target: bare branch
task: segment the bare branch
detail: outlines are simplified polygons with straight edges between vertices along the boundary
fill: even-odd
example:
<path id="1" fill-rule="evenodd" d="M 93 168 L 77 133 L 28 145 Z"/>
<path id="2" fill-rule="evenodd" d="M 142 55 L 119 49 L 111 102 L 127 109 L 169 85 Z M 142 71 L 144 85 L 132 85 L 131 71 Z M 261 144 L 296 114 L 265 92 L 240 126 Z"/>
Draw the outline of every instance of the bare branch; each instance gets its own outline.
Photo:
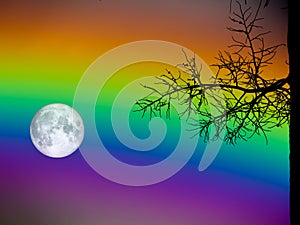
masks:
<path id="1" fill-rule="evenodd" d="M 290 96 L 289 81 L 288 77 L 280 79 L 268 79 L 264 73 L 263 68 L 270 65 L 275 56 L 279 47 L 286 46 L 282 44 L 266 46 L 265 38 L 271 31 L 263 31 L 263 27 L 259 23 L 264 19 L 259 16 L 262 9 L 262 0 L 260 0 L 256 9 L 252 9 L 246 2 L 236 1 L 236 9 L 229 18 L 229 19 L 235 27 L 226 28 L 236 36 L 232 36 L 232 44 L 228 47 L 230 51 L 219 52 L 215 62 L 212 66 L 217 68 L 215 79 L 215 83 L 206 83 L 201 80 L 201 65 L 196 65 L 195 56 L 188 56 L 183 52 L 186 62 L 176 65 L 190 77 L 184 78 L 179 70 L 176 76 L 168 69 L 166 73 L 158 77 L 157 85 L 161 85 L 165 87 L 162 92 L 156 87 L 149 87 L 145 85 L 143 86 L 150 91 L 150 94 L 136 102 L 138 109 L 135 111 L 141 111 L 143 116 L 149 111 L 150 118 L 166 113 L 166 118 L 170 119 L 170 107 L 175 100 L 184 106 L 184 110 L 178 113 L 180 117 L 187 115 L 187 119 L 192 112 L 196 111 L 198 115 L 199 120 L 192 123 L 196 128 L 191 130 L 206 141 L 216 138 L 221 138 L 220 134 L 225 131 L 224 141 L 230 144 L 235 144 L 240 140 L 246 141 L 256 135 L 263 135 L 267 143 L 267 134 L 272 128 L 282 126 L 289 123 L 290 119 Z M 217 96 L 212 95 L 210 91 L 220 88 L 224 98 L 219 100 Z M 210 137 L 210 128 L 213 126 L 216 130 L 214 137 Z M 210 111 L 210 107 L 214 107 L 219 113 L 214 116 Z M 208 104 L 208 97 L 214 99 L 214 103 Z M 154 94 L 159 97 L 150 98 Z M 232 1 L 230 4 L 230 10 L 232 10 Z M 219 103 L 223 100 L 225 105 Z M 266 1 L 265 6 L 269 3 Z"/>

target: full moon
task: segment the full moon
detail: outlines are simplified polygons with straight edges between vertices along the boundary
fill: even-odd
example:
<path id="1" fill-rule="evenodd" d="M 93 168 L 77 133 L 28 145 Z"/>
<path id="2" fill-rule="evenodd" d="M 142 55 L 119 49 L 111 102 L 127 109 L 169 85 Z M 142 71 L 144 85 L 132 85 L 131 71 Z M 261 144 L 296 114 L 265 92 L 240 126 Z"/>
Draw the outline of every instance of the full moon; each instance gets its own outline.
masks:
<path id="1" fill-rule="evenodd" d="M 68 156 L 78 149 L 83 140 L 84 134 L 84 127 L 82 119 L 78 113 L 71 107 L 67 105 L 58 103 L 54 103 L 45 106 L 38 111 L 34 116 L 31 123 L 30 128 L 30 133 L 31 139 L 35 147 L 42 153 L 47 156 L 55 158 L 60 158 Z"/>

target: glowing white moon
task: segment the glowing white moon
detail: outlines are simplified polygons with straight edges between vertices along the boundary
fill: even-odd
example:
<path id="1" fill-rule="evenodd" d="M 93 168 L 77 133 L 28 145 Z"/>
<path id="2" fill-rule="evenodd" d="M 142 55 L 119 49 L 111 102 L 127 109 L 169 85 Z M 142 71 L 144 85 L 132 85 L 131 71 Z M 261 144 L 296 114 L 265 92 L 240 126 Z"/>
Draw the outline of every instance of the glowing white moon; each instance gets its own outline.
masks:
<path id="1" fill-rule="evenodd" d="M 31 139 L 35 147 L 42 153 L 50 157 L 57 158 L 65 157 L 71 154 L 78 149 L 83 140 L 84 134 L 84 126 L 83 121 L 79 114 L 74 109 L 67 105 L 58 103 L 54 103 L 45 106 L 38 111 L 33 118 L 30 127 L 30 133 Z"/>

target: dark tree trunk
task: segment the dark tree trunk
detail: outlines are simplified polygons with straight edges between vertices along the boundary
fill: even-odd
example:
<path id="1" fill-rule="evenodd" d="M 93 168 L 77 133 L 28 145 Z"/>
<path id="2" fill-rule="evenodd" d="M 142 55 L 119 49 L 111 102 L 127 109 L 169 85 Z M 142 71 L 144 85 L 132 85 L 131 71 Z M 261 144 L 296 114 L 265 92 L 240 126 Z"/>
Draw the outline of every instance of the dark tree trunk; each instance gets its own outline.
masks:
<path id="1" fill-rule="evenodd" d="M 290 214 L 291 224 L 300 225 L 299 214 L 299 195 L 296 191 L 300 191 L 299 184 L 300 171 L 297 167 L 297 164 L 300 163 L 299 153 L 300 149 L 298 148 L 299 136 L 299 129 L 300 131 L 299 122 L 300 112 L 298 109 L 300 104 L 299 101 L 300 97 L 299 93 L 300 87 L 299 79 L 300 73 L 299 69 L 300 67 L 300 58 L 299 41 L 297 32 L 297 28 L 300 28 L 298 23 L 299 15 L 297 16 L 298 11 L 299 11 L 296 5 L 297 1 L 289 0 L 288 3 L 288 41 L 289 63 L 289 80 L 291 91 L 291 106 L 290 129 L 290 153 L 289 157 L 290 161 L 290 205 L 291 209 Z"/>

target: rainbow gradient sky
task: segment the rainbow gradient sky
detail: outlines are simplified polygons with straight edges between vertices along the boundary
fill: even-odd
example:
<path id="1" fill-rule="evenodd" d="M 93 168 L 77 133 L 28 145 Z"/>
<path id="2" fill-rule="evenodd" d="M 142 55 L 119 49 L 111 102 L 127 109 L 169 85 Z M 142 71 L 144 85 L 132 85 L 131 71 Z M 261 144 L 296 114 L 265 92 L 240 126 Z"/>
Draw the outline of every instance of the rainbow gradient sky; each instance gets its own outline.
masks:
<path id="1" fill-rule="evenodd" d="M 200 137 L 196 150 L 187 164 L 177 174 L 162 182 L 147 186 L 136 187 L 117 184 L 99 175 L 87 163 L 79 150 L 65 158 L 55 159 L 42 155 L 32 144 L 29 132 L 30 123 L 35 113 L 42 107 L 48 104 L 58 102 L 72 105 L 77 87 L 84 73 L 97 58 L 110 50 L 127 43 L 144 40 L 159 40 L 176 43 L 189 49 L 201 57 L 206 64 L 210 65 L 214 63 L 219 50 L 226 50 L 231 40 L 231 35 L 227 30 L 230 1 L 179 0 L 125 1 L 118 0 L 54 1 L 15 0 L 17 1 L 0 1 L 0 224 L 87 225 L 285 225 L 289 225 L 289 138 L 288 127 L 273 129 L 268 135 L 268 145 L 263 137 L 255 137 L 247 142 L 239 142 L 235 147 L 223 143 L 218 155 L 209 168 L 201 172 L 197 168 L 206 145 Z M 95 110 L 99 134 L 115 156 L 129 163 L 138 165 L 155 163 L 168 156 L 175 145 L 179 127 L 176 118 L 166 122 L 169 132 L 161 147 L 150 153 L 133 151 L 119 143 L 106 119 L 110 112 L 114 96 L 129 82 L 150 73 L 160 73 L 165 70 L 164 64 L 144 63 L 122 69 L 111 78 L 97 99 Z M 287 19 L 286 0 L 272 0 L 268 7 L 264 9 L 264 26 L 273 32 L 268 37 L 267 43 L 286 43 Z M 288 69 L 286 62 L 288 56 L 286 47 L 281 47 L 272 64 L 265 71 L 268 77 L 277 78 L 286 76 Z M 148 136 L 147 119 L 135 114 L 131 114 L 130 121 L 134 133 L 142 138 Z M 89 87 L 85 87 L 88 97 Z M 98 86 L 91 82 L 90 87 Z"/>

